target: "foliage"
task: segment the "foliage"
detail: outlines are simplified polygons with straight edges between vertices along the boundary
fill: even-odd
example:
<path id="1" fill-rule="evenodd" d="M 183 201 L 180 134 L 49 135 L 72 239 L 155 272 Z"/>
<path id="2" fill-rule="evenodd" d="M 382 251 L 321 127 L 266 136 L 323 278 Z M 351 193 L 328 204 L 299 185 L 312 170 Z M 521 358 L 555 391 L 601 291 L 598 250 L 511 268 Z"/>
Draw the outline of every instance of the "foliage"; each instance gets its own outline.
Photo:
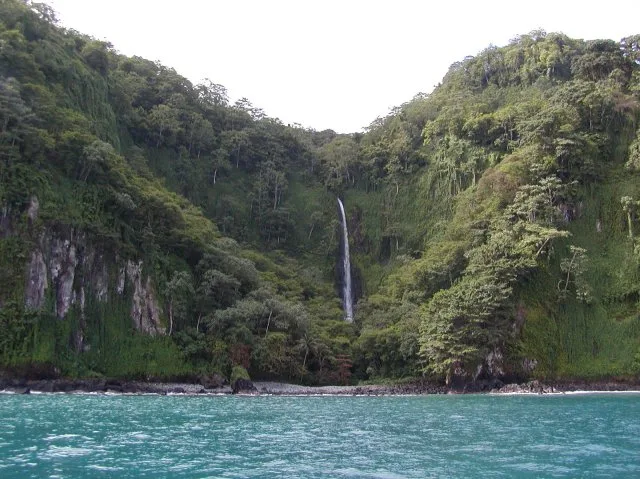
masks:
<path id="1" fill-rule="evenodd" d="M 451 66 L 441 84 L 431 94 L 420 94 L 370 125 L 366 132 L 345 135 L 284 125 L 244 98 L 231 105 L 225 87 L 207 79 L 196 86 L 169 67 L 142 58 L 121 56 L 110 44 L 59 27 L 49 6 L 28 1 L 0 1 L 0 320 L 4 332 L 0 352 L 1 365 L 48 364 L 68 374 L 134 377 L 169 377 L 217 371 L 230 377 L 251 376 L 303 381 L 314 384 L 391 377 L 413 377 L 422 372 L 451 379 L 457 376 L 471 379 L 490 374 L 593 375 L 599 372 L 629 374 L 636 370 L 638 344 L 637 307 L 640 296 L 637 246 L 640 82 L 638 38 L 584 41 L 538 30 L 515 38 L 505 47 L 492 46 Z M 25 267 L 43 233 L 81 236 L 115 268 L 116 260 L 141 260 L 162 301 L 166 336 L 151 338 L 134 331 L 129 317 L 130 297 L 110 298 L 108 305 L 97 302 L 90 291 L 84 312 L 75 305 L 63 321 L 24 308 Z M 336 195 L 345 201 L 358 299 L 355 325 L 343 323 L 335 278 L 340 247 Z M 81 333 L 92 347 L 83 352 L 70 347 Z M 41 204 L 37 218 L 27 210 L 35 197 Z M 524 371 L 521 364 L 539 363 L 538 371 Z M 54 300 L 51 287 L 45 302 Z"/>
<path id="2" fill-rule="evenodd" d="M 235 383 L 238 379 L 245 379 L 249 381 L 250 377 L 248 373 L 244 367 L 238 365 L 233 367 L 230 379 L 231 384 Z"/>

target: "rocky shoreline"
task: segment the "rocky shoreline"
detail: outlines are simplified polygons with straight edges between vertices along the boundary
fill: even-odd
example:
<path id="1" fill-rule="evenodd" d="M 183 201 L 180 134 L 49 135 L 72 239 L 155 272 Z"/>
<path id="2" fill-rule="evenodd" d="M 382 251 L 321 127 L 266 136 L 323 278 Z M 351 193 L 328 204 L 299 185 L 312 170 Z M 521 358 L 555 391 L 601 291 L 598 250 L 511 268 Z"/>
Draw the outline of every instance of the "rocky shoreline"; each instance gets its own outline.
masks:
<path id="1" fill-rule="evenodd" d="M 440 384 L 424 381 L 418 381 L 405 384 L 386 385 L 334 386 L 307 386 L 276 382 L 238 380 L 232 386 L 223 381 L 215 381 L 205 380 L 198 383 L 173 383 L 93 379 L 50 379 L 42 380 L 4 379 L 0 378 L 0 392 L 18 394 L 43 393 L 83 393 L 140 395 L 145 394 L 168 395 L 176 394 L 189 395 L 271 395 L 294 396 L 336 395 L 349 396 L 384 396 L 485 393 L 500 394 L 552 394 L 582 391 L 614 392 L 625 391 L 640 391 L 640 380 L 582 381 L 560 381 L 544 383 L 537 381 L 515 384 L 504 384 L 499 381 L 484 383 L 473 383 L 461 388 L 450 388 Z"/>
<path id="2" fill-rule="evenodd" d="M 134 381 L 82 379 L 50 379 L 44 380 L 0 379 L 0 392 L 20 394 L 41 393 L 81 393 L 116 394 L 146 394 L 169 395 L 174 394 L 197 395 L 273 395 L 296 396 L 335 395 L 362 396 L 433 394 L 443 394 L 448 392 L 447 387 L 423 383 L 414 383 L 406 385 L 324 386 L 306 386 L 286 383 L 239 380 L 231 385 L 222 382 L 208 385 L 205 380 L 198 383 L 173 383 Z"/>

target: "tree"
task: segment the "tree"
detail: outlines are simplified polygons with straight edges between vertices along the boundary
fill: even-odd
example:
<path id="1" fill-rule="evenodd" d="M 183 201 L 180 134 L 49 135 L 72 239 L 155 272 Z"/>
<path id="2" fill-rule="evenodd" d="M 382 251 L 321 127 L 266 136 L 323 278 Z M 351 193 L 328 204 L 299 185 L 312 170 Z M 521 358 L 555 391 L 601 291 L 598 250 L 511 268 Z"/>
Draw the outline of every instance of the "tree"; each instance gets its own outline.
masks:
<path id="1" fill-rule="evenodd" d="M 511 214 L 520 219 L 533 223 L 535 222 L 552 225 L 558 222 L 560 218 L 560 212 L 557 207 L 558 203 L 567 197 L 568 189 L 568 185 L 562 183 L 560 179 L 555 176 L 547 176 L 532 184 L 524 185 L 518 189 L 512 204 L 507 209 L 507 213 Z"/>
<path id="2" fill-rule="evenodd" d="M 225 107 L 228 105 L 229 98 L 227 89 L 222 85 L 214 83 L 206 77 L 202 82 L 195 87 L 199 101 L 206 106 Z"/>
<path id="3" fill-rule="evenodd" d="M 159 148 L 164 138 L 164 135 L 173 133 L 177 131 L 179 127 L 179 123 L 176 112 L 173 108 L 165 104 L 161 104 L 153 107 L 149 113 L 148 118 L 151 127 L 155 129 L 157 138 L 155 146 Z"/>
<path id="4" fill-rule="evenodd" d="M 639 202 L 634 200 L 631 196 L 625 196 L 621 198 L 622 209 L 627 215 L 628 234 L 630 239 L 633 240 L 634 238 L 633 224 L 638 210 L 638 206 Z"/>
<path id="5" fill-rule="evenodd" d="M 256 365 L 256 368 L 270 375 L 281 377 L 285 377 L 288 375 L 292 360 L 286 334 L 279 332 L 275 332 L 259 339 L 252 353 L 252 363 Z"/>
<path id="6" fill-rule="evenodd" d="M 297 304 L 292 303 L 277 295 L 267 288 L 260 288 L 248 294 L 247 299 L 257 301 L 264 306 L 264 313 L 260 316 L 255 318 L 255 327 L 261 331 L 264 327 L 264 336 L 267 337 L 270 330 L 295 332 L 305 329 L 308 322 L 308 316 L 304 308 Z"/>
<path id="7" fill-rule="evenodd" d="M 233 108 L 249 114 L 254 121 L 258 121 L 264 119 L 266 115 L 262 109 L 256 107 L 245 97 L 244 97 L 236 101 Z"/>
<path id="8" fill-rule="evenodd" d="M 185 328 L 184 330 L 176 332 L 174 336 L 174 340 L 178 345 L 182 351 L 183 354 L 191 361 L 197 364 L 205 364 L 210 363 L 213 358 L 213 349 L 205 334 L 193 328 Z"/>
<path id="9" fill-rule="evenodd" d="M 190 304 L 195 291 L 192 282 L 190 274 L 185 271 L 174 271 L 173 275 L 166 285 L 164 291 L 164 295 L 168 301 L 169 329 L 168 335 L 171 336 L 174 326 L 174 320 L 185 322 Z"/>
<path id="10" fill-rule="evenodd" d="M 329 188 L 334 188 L 346 183 L 354 183 L 355 179 L 354 172 L 357 161 L 358 147 L 355 141 L 351 137 L 345 136 L 338 136 L 321 148 L 319 153 L 321 162 L 324 170 L 324 184 Z"/>
<path id="11" fill-rule="evenodd" d="M 322 219 L 322 213 L 317 211 L 314 211 L 311 215 L 310 220 L 311 224 L 308 235 L 308 239 L 311 239 L 311 236 L 315 227 Z"/>
<path id="12" fill-rule="evenodd" d="M 211 158 L 211 162 L 210 166 L 212 170 L 212 176 L 210 175 L 211 180 L 213 185 L 215 185 L 217 181 L 218 173 L 221 172 L 226 172 L 231 169 L 231 165 L 228 158 L 228 154 L 226 150 L 222 149 L 217 149 L 214 153 Z"/>
<path id="13" fill-rule="evenodd" d="M 208 316 L 207 323 L 210 330 L 217 333 L 221 336 L 229 335 L 233 336 L 233 342 L 237 342 L 239 338 L 237 334 L 229 334 L 235 329 L 240 328 L 245 328 L 248 333 L 247 338 L 251 337 L 251 329 L 255 328 L 255 325 L 267 318 L 269 311 L 264 304 L 251 298 L 246 298 L 236 302 L 232 307 L 216 310 L 213 314 Z"/>
<path id="14" fill-rule="evenodd" d="M 25 103 L 21 96 L 20 90 L 22 85 L 14 78 L 0 78 L 0 157 L 6 161 L 11 158 L 16 158 L 19 154 L 18 148 L 23 142 L 26 135 L 30 132 L 32 128 L 31 124 L 34 120 L 34 116 L 31 110 Z"/>
<path id="15" fill-rule="evenodd" d="M 249 140 L 247 132 L 243 130 L 241 131 L 233 130 L 223 132 L 222 137 L 222 144 L 224 149 L 229 152 L 230 159 L 234 160 L 236 168 L 239 168 L 240 162 L 245 161 L 245 155 L 249 146 Z"/>
<path id="16" fill-rule="evenodd" d="M 104 173 L 114 162 L 115 152 L 111 144 L 98 140 L 96 140 L 84 148 L 84 162 L 82 162 L 79 170 L 78 177 L 81 181 L 86 182 L 91 173 L 97 172 L 101 169 Z"/>
<path id="17" fill-rule="evenodd" d="M 233 304 L 239 295 L 240 281 L 232 276 L 215 269 L 208 269 L 202 276 L 199 284 L 197 288 L 198 301 L 200 305 L 201 312 L 206 313 L 213 310 Z"/>
<path id="18" fill-rule="evenodd" d="M 588 259 L 586 249 L 572 245 L 569 246 L 570 256 L 567 258 L 563 258 L 560 265 L 561 271 L 566 274 L 565 278 L 558 281 L 558 289 L 561 298 L 566 298 L 570 284 L 574 284 L 576 289 L 576 297 L 580 300 L 589 303 L 591 300 L 591 289 L 587 283 L 585 277 L 585 273 L 587 269 Z"/>
<path id="19" fill-rule="evenodd" d="M 341 354 L 336 356 L 336 360 L 338 368 L 337 376 L 340 383 L 344 385 L 348 384 L 351 377 L 351 370 L 353 365 L 350 356 L 345 354 Z"/>
<path id="20" fill-rule="evenodd" d="M 427 361 L 426 368 L 430 372 L 445 376 L 448 383 L 456 376 L 466 377 L 482 370 L 485 360 L 491 351 L 502 350 L 513 341 L 513 287 L 525 275 L 536 268 L 538 260 L 544 257 L 545 248 L 553 239 L 569 235 L 555 228 L 554 206 L 564 186 L 554 177 L 544 177 L 532 185 L 523 185 L 518 191 L 513 202 L 502 217 L 494 218 L 487 229 L 484 242 L 468 250 L 466 254 L 468 263 L 461 278 L 450 287 L 435 294 L 427 305 L 422 320 L 420 336 L 421 354 Z"/>
<path id="21" fill-rule="evenodd" d="M 297 347 L 299 351 L 304 353 L 302 366 L 303 372 L 306 368 L 307 360 L 310 354 L 315 354 L 317 350 L 319 344 L 316 338 L 309 333 L 305 333 L 297 342 Z"/>
<path id="22" fill-rule="evenodd" d="M 586 42 L 585 48 L 585 52 L 574 60 L 571 67 L 572 73 L 578 77 L 594 81 L 598 81 L 606 78 L 614 69 L 618 68 L 624 71 L 630 71 L 629 58 L 625 58 L 618 43 L 612 40 L 594 40 Z"/>
<path id="23" fill-rule="evenodd" d="M 190 156 L 193 150 L 196 154 L 196 156 L 199 160 L 202 151 L 208 149 L 214 137 L 214 132 L 211 123 L 200 114 L 196 112 L 189 115 L 189 120 L 186 126 L 187 132 L 188 152 Z"/>
<path id="24" fill-rule="evenodd" d="M 105 42 L 95 40 L 87 43 L 82 50 L 82 55 L 86 62 L 94 69 L 104 76 L 106 75 L 109 69 L 109 61 L 107 52 L 111 45 Z"/>
<path id="25" fill-rule="evenodd" d="M 473 146 L 469 141 L 460 139 L 451 135 L 446 135 L 437 145 L 435 159 L 435 167 L 443 181 L 447 184 L 451 195 L 454 196 L 469 186 L 475 186 L 478 175 L 483 169 L 485 165 L 485 156 L 480 148 Z"/>
<path id="26" fill-rule="evenodd" d="M 637 172 L 640 171 L 640 130 L 636 131 L 636 136 L 632 143 L 630 144 L 628 152 L 628 159 L 625 165 L 627 169 Z"/>

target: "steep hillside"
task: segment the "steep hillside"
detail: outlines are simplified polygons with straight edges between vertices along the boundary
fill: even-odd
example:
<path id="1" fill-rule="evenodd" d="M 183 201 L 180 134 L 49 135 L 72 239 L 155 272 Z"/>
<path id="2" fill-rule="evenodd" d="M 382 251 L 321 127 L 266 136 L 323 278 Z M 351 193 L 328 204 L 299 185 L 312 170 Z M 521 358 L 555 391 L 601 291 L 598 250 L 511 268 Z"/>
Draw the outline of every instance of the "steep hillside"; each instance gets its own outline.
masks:
<path id="1" fill-rule="evenodd" d="M 381 219 L 400 265 L 383 281 L 377 295 L 369 298 L 361 337 L 372 336 L 363 348 L 371 357 L 365 366 L 373 371 L 390 366 L 380 359 L 387 353 L 389 334 L 399 340 L 419 324 L 420 358 L 431 373 L 466 380 L 488 376 L 586 377 L 637 374 L 639 366 L 638 261 L 634 234 L 639 193 L 637 124 L 639 104 L 638 36 L 621 41 L 575 41 L 563 35 L 535 32 L 520 37 L 504 48 L 493 47 L 452 66 L 442 84 L 428 97 L 416 98 L 382 121 L 362 141 L 362 161 L 385 164 L 386 195 L 376 210 L 386 215 Z M 387 335 L 380 330 L 380 320 L 371 324 L 368 318 L 393 317 L 395 309 L 413 310 L 407 327 L 405 318 L 386 322 Z"/>
<path id="2" fill-rule="evenodd" d="M 293 213 L 281 205 L 288 188 L 301 190 L 283 172 L 304 161 L 306 148 L 293 130 L 265 117 L 247 102 L 228 105 L 223 87 L 210 83 L 195 86 L 166 67 L 145 60 L 120 56 L 107 44 L 55 27 L 53 13 L 43 4 L 9 1 L 0 4 L 0 156 L 0 201 L 3 205 L 0 229 L 1 286 L 0 291 L 0 361 L 8 370 L 36 374 L 97 375 L 128 377 L 175 377 L 217 372 L 229 376 L 236 365 L 256 375 L 294 378 L 312 381 L 334 381 L 338 368 L 336 355 L 344 353 L 352 327 L 344 324 L 327 257 L 338 249 L 336 237 L 320 228 L 292 229 Z M 275 249 L 281 246 L 295 252 L 297 235 L 315 243 L 314 258 L 298 261 Z M 322 189 L 301 193 L 309 209 L 326 203 Z M 274 253 L 265 255 L 252 248 L 263 245 Z M 309 353 L 310 344 L 318 344 L 318 352 Z M 328 272 L 308 266 L 318 263 Z"/>
<path id="3" fill-rule="evenodd" d="M 131 377 L 192 377 L 199 374 L 250 375 L 318 383 L 427 375 L 457 383 L 490 378 L 630 376 L 640 373 L 640 279 L 636 236 L 639 194 L 640 144 L 637 128 L 640 105 L 640 36 L 618 42 L 573 40 L 563 35 L 534 32 L 455 64 L 432 94 L 419 96 L 372 123 L 365 134 L 339 135 L 283 125 L 244 99 L 230 105 L 225 88 L 208 80 L 196 86 L 164 65 L 118 54 L 111 45 L 59 27 L 46 5 L 9 0 L 0 3 L 0 323 L 0 363 L 5 370 L 26 374 Z M 344 322 L 341 304 L 340 229 L 336 198 L 345 200 L 356 302 L 355 323 Z"/>

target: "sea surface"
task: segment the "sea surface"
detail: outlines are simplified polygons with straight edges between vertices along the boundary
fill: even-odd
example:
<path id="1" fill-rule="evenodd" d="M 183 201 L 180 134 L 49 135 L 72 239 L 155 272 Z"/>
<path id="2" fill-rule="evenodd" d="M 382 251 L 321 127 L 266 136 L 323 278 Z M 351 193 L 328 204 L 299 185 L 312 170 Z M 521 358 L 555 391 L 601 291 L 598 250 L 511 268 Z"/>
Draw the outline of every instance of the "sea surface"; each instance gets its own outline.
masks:
<path id="1" fill-rule="evenodd" d="M 62 395 L 4 395 L 0 395 L 0 478 L 170 477 L 185 478 L 217 477 L 224 478 L 360 478 L 497 477 L 640 477 L 640 394 L 539 395 L 486 395 L 391 397 L 243 397 Z"/>

